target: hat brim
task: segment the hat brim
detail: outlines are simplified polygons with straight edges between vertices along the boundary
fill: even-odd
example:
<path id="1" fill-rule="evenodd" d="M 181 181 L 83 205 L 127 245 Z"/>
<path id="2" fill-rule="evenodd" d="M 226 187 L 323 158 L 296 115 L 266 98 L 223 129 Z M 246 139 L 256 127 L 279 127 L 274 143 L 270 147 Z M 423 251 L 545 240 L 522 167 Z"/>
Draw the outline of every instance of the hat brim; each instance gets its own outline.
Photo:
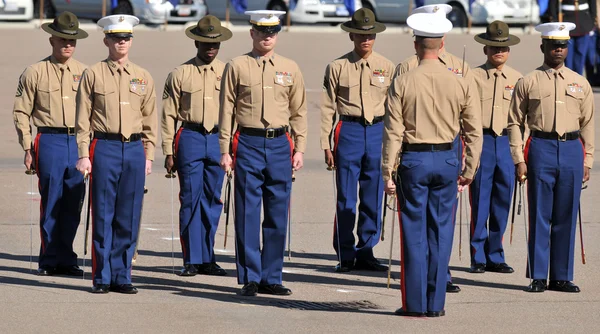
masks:
<path id="1" fill-rule="evenodd" d="M 344 22 L 341 26 L 341 29 L 349 33 L 362 34 L 368 35 L 369 34 L 375 34 L 380 33 L 386 30 L 386 26 L 383 24 L 378 22 L 374 22 L 373 26 L 374 27 L 368 30 L 354 28 L 351 21 L 346 21 L 348 22 Z"/>
<path id="2" fill-rule="evenodd" d="M 221 35 L 214 38 L 198 35 L 198 29 L 197 25 L 193 25 L 195 26 L 188 27 L 185 32 L 186 36 L 196 41 L 208 43 L 214 43 L 223 42 L 229 40 L 233 35 L 231 31 L 227 28 L 221 26 Z"/>
<path id="3" fill-rule="evenodd" d="M 87 32 L 83 30 L 78 28 L 76 34 L 70 34 L 62 33 L 53 29 L 50 25 L 53 23 L 51 22 L 47 23 L 42 24 L 41 29 L 46 32 L 54 36 L 55 36 L 66 39 L 83 39 L 88 37 L 88 33 Z"/>
<path id="4" fill-rule="evenodd" d="M 491 40 L 486 38 L 488 34 L 484 33 L 480 33 L 474 37 L 475 41 L 476 41 L 487 46 L 506 47 L 515 45 L 519 43 L 520 43 L 520 38 L 514 35 L 509 34 L 508 39 L 505 41 L 497 41 Z"/>

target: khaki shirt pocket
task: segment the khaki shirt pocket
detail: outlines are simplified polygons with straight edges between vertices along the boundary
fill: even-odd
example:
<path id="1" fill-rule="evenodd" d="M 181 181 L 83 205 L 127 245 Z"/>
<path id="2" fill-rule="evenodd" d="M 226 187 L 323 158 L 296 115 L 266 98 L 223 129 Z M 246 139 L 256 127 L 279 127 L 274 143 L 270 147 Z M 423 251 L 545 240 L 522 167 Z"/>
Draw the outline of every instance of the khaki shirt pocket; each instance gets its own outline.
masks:
<path id="1" fill-rule="evenodd" d="M 572 92 L 568 87 L 565 92 L 566 106 L 568 112 L 572 114 L 579 115 L 581 114 L 581 106 L 584 96 L 583 92 L 577 91 L 578 87 L 575 88 L 576 92 Z"/>
<path id="2" fill-rule="evenodd" d="M 145 100 L 146 92 L 146 88 L 145 86 L 142 90 L 139 84 L 136 88 L 134 88 L 130 86 L 130 106 L 132 110 L 136 111 L 140 111 L 144 98 Z"/>
<path id="3" fill-rule="evenodd" d="M 387 95 L 387 92 L 390 85 L 390 76 L 371 76 L 370 82 L 371 94 L 375 101 L 379 101 L 384 100 Z"/>
<path id="4" fill-rule="evenodd" d="M 106 112 L 111 100 L 115 101 L 114 107 L 119 108 L 119 98 L 114 87 L 109 87 L 103 86 L 105 87 L 97 87 L 94 91 L 94 109 L 99 110 Z"/>
<path id="5" fill-rule="evenodd" d="M 38 106 L 41 110 L 45 110 L 50 111 L 52 106 L 52 95 L 57 95 L 58 101 L 62 101 L 60 94 L 60 87 L 53 88 L 49 87 L 38 87 L 38 90 L 36 100 Z M 59 104 L 60 110 L 62 114 L 62 105 Z"/>
<path id="6" fill-rule="evenodd" d="M 360 85 L 359 76 L 351 76 L 346 74 L 340 77 L 339 85 L 337 94 L 339 98 L 347 102 L 345 103 L 350 103 L 354 100 L 360 100 Z"/>
<path id="7" fill-rule="evenodd" d="M 541 128 L 543 128 L 545 123 L 549 122 L 550 126 L 554 121 L 554 103 L 553 92 L 549 90 L 543 90 L 538 86 L 532 89 L 529 93 L 527 116 L 530 125 L 536 125 Z M 543 114 L 547 112 L 547 116 Z"/>
<path id="8" fill-rule="evenodd" d="M 262 97 L 262 90 L 261 81 L 260 77 L 253 80 L 247 77 L 240 77 L 238 92 L 238 102 L 245 106 L 250 106 L 254 103 L 260 101 Z M 239 107 L 237 112 L 241 111 Z"/>
<path id="9" fill-rule="evenodd" d="M 203 92 L 202 86 L 193 82 L 188 82 L 183 85 L 181 91 L 180 102 L 180 106 L 181 116 L 185 119 L 187 115 L 191 113 L 193 109 L 198 108 L 202 108 Z"/>
<path id="10" fill-rule="evenodd" d="M 274 96 L 276 101 L 286 102 L 289 101 L 289 97 L 292 85 L 293 85 L 293 79 L 290 77 L 283 77 L 280 79 L 276 77 L 274 79 Z"/>

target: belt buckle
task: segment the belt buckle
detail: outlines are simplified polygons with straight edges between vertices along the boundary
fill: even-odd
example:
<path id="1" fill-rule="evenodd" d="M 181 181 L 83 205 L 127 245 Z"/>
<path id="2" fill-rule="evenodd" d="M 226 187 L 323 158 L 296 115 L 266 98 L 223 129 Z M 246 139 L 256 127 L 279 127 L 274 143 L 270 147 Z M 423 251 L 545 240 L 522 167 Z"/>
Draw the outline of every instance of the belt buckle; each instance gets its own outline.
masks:
<path id="1" fill-rule="evenodd" d="M 567 139 L 567 133 L 565 132 L 562 136 L 558 136 L 558 141 L 565 142 Z"/>
<path id="2" fill-rule="evenodd" d="M 269 128 L 271 129 L 266 129 L 266 137 L 267 139 L 271 139 L 275 138 L 275 129 Z"/>
<path id="3" fill-rule="evenodd" d="M 75 135 L 75 128 L 67 127 L 67 133 L 70 137 L 71 136 Z"/>
<path id="4" fill-rule="evenodd" d="M 128 138 L 127 138 L 122 135 L 121 136 L 121 141 L 124 143 L 129 143 L 131 140 L 131 136 Z"/>

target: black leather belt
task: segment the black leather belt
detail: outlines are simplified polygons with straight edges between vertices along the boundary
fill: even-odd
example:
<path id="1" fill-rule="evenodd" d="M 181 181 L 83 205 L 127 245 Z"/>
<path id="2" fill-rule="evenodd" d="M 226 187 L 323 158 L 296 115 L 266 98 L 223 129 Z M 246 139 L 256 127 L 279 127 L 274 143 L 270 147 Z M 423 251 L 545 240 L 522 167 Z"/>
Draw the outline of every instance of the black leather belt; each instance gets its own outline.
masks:
<path id="1" fill-rule="evenodd" d="M 484 128 L 483 130 L 483 134 L 486 135 L 491 135 L 495 137 L 500 136 L 504 136 L 508 135 L 508 131 L 506 128 L 502 130 L 501 134 L 499 135 L 496 134 L 492 129 L 488 128 Z"/>
<path id="2" fill-rule="evenodd" d="M 62 134 L 75 135 L 75 128 L 73 127 L 38 127 L 37 130 L 38 133 L 51 134 Z"/>
<path id="3" fill-rule="evenodd" d="M 416 144 L 402 143 L 402 152 L 414 152 L 445 151 L 452 150 L 453 146 L 453 143 L 431 144 Z"/>
<path id="4" fill-rule="evenodd" d="M 112 133 L 94 132 L 94 138 L 97 139 L 102 139 L 119 141 L 126 142 L 138 141 L 141 140 L 141 133 L 137 133 L 131 134 L 130 138 L 126 138 L 120 134 Z"/>
<path id="5" fill-rule="evenodd" d="M 276 128 L 263 129 L 257 128 L 250 128 L 240 127 L 240 132 L 247 135 L 268 138 L 275 138 L 283 135 L 287 133 L 288 129 L 287 125 L 286 127 Z"/>
<path id="6" fill-rule="evenodd" d="M 576 140 L 580 138 L 580 134 L 579 131 L 569 132 L 565 133 L 561 136 L 557 135 L 559 134 L 555 132 L 545 132 L 533 130 L 531 132 L 531 136 L 534 137 L 543 139 L 556 140 L 563 141 Z"/>
<path id="7" fill-rule="evenodd" d="M 207 131 L 203 125 L 204 124 L 193 123 L 183 122 L 182 125 L 183 128 L 202 133 L 204 135 L 210 134 L 214 134 L 218 133 L 218 127 L 213 127 L 211 131 Z"/>
<path id="8" fill-rule="evenodd" d="M 366 121 L 367 120 L 363 117 L 356 116 L 340 115 L 340 121 L 353 122 L 359 123 L 363 125 L 372 125 L 380 122 L 383 121 L 383 116 L 379 116 L 372 118 L 374 119 L 370 122 Z"/>

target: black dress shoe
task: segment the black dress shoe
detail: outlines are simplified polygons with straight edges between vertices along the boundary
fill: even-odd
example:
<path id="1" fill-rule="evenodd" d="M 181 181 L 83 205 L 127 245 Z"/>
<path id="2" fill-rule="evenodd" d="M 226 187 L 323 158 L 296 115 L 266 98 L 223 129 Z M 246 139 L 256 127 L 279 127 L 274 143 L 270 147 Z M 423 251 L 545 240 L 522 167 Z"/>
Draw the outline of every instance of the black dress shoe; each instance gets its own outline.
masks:
<path id="1" fill-rule="evenodd" d="M 227 272 L 223 269 L 216 263 L 212 263 L 196 265 L 196 267 L 198 274 L 214 276 L 226 276 Z"/>
<path id="2" fill-rule="evenodd" d="M 258 288 L 258 293 L 264 294 L 279 295 L 291 295 L 292 293 L 291 289 L 287 288 L 280 284 L 260 284 Z"/>
<path id="3" fill-rule="evenodd" d="M 445 310 L 440 310 L 442 311 L 428 311 L 426 314 L 427 317 L 438 317 L 445 316 Z"/>
<path id="4" fill-rule="evenodd" d="M 246 283 L 242 288 L 240 294 L 243 296 L 256 296 L 259 288 L 259 286 L 257 282 L 248 282 L 250 283 Z"/>
<path id="5" fill-rule="evenodd" d="M 539 292 L 543 292 L 547 289 L 546 280 L 540 280 L 534 279 L 531 284 L 530 284 L 526 290 L 527 292 L 531 292 L 535 293 Z"/>
<path id="6" fill-rule="evenodd" d="M 576 285 L 569 281 L 564 281 L 550 280 L 549 284 L 547 289 L 550 290 L 564 292 L 574 293 L 578 293 L 580 292 L 580 288 Z"/>
<path id="7" fill-rule="evenodd" d="M 338 263 L 335 268 L 335 272 L 350 272 L 354 267 L 354 262 L 353 260 L 345 261 L 344 260 L 340 262 L 342 263 Z"/>
<path id="8" fill-rule="evenodd" d="M 388 271 L 388 266 L 384 265 L 383 265 L 376 259 L 371 259 L 369 260 L 357 260 L 354 266 L 355 271 L 356 270 L 364 270 L 369 271 L 384 272 Z"/>
<path id="9" fill-rule="evenodd" d="M 101 284 L 93 286 L 91 292 L 97 294 L 105 294 L 109 292 L 109 285 L 107 284 Z"/>
<path id="10" fill-rule="evenodd" d="M 446 292 L 449 293 L 457 293 L 461 291 L 461 288 L 457 285 L 455 285 L 451 282 L 447 282 L 446 287 Z"/>
<path id="11" fill-rule="evenodd" d="M 131 284 L 111 284 L 110 287 L 110 291 L 117 292 L 125 294 L 137 294 L 138 292 L 137 288 L 136 288 Z"/>
<path id="12" fill-rule="evenodd" d="M 477 263 L 473 265 L 472 265 L 470 269 L 470 273 L 485 273 L 486 269 L 486 265 L 481 263 Z"/>
<path id="13" fill-rule="evenodd" d="M 399 316 L 414 317 L 424 317 L 426 314 L 423 312 L 412 312 L 406 311 L 402 308 L 398 308 L 394 313 L 394 314 Z"/>
<path id="14" fill-rule="evenodd" d="M 498 264 L 490 263 L 492 264 L 488 264 L 485 268 L 486 271 L 500 273 L 513 273 L 514 269 L 506 264 L 507 263 L 502 263 Z"/>
<path id="15" fill-rule="evenodd" d="M 83 276 L 84 272 L 82 269 L 81 269 L 76 265 L 72 265 L 70 266 L 60 266 L 56 268 L 55 273 L 56 275 L 77 276 Z"/>
<path id="16" fill-rule="evenodd" d="M 50 276 L 54 275 L 55 271 L 55 268 L 49 267 L 40 267 L 39 269 L 38 267 L 36 274 L 39 276 Z"/>
<path id="17" fill-rule="evenodd" d="M 190 264 L 186 264 L 182 270 L 177 274 L 180 276 L 194 276 L 198 274 L 198 271 L 196 265 Z"/>

